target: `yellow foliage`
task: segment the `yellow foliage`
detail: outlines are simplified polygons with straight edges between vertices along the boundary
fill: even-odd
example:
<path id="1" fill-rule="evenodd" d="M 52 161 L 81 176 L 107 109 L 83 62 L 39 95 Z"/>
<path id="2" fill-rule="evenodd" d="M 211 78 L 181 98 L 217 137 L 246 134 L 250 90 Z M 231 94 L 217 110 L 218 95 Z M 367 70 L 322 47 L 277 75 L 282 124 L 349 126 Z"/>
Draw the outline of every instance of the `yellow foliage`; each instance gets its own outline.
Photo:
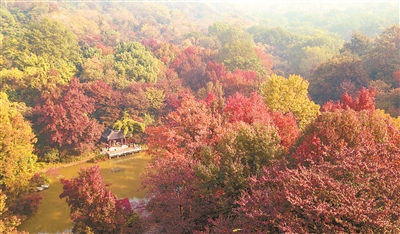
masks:
<path id="1" fill-rule="evenodd" d="M 300 128 L 302 129 L 319 114 L 320 106 L 311 101 L 308 96 L 308 87 L 309 83 L 298 75 L 291 75 L 287 78 L 280 76 L 272 75 L 269 79 L 261 84 L 259 89 L 261 94 L 264 98 L 264 100 L 268 107 L 273 111 L 278 111 L 284 113 L 292 113 L 297 118 L 297 122 Z"/>
<path id="2" fill-rule="evenodd" d="M 387 119 L 390 119 L 393 123 L 396 128 L 400 130 L 400 116 L 399 116 L 396 118 L 395 118 L 391 116 L 383 110 L 379 109 L 376 109 L 375 111 L 375 115 L 377 115 Z"/>
<path id="3" fill-rule="evenodd" d="M 26 121 L 20 112 L 19 104 L 10 102 L 6 94 L 0 92 L 0 118 L 0 185 L 7 190 L 8 193 L 12 193 L 27 185 L 29 180 L 35 171 L 35 165 L 37 157 L 32 153 L 33 149 L 33 144 L 35 141 L 35 137 L 30 126 L 29 122 Z"/>
<path id="4" fill-rule="evenodd" d="M 164 91 L 163 90 L 159 90 L 155 88 L 147 88 L 145 93 L 146 97 L 149 101 L 151 105 L 151 107 L 155 109 L 159 109 L 164 101 L 165 97 Z"/>
<path id="5" fill-rule="evenodd" d="M 145 128 L 145 124 L 142 123 L 134 120 L 130 118 L 129 113 L 125 111 L 124 110 L 122 119 L 119 120 L 114 123 L 113 126 L 114 129 L 122 130 L 124 134 L 124 136 L 126 136 L 131 133 L 140 132 L 144 132 Z"/>
<path id="6" fill-rule="evenodd" d="M 16 234 L 19 233 L 16 228 L 20 223 L 20 221 L 16 216 L 4 215 L 3 214 L 8 210 L 6 206 L 6 201 L 7 197 L 0 189 L 0 233 Z"/>
<path id="7" fill-rule="evenodd" d="M 394 122 L 395 126 L 399 129 L 400 132 L 400 116 L 398 117 L 395 119 L 394 118 Z"/>

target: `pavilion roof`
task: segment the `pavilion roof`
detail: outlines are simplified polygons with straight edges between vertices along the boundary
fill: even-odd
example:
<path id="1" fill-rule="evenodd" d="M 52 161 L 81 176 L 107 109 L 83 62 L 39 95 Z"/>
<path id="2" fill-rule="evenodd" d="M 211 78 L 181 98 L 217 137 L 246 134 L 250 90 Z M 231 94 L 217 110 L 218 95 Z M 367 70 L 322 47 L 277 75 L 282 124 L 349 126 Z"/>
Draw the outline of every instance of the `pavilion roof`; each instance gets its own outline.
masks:
<path id="1" fill-rule="evenodd" d="M 116 140 L 123 139 L 127 136 L 124 136 L 124 134 L 122 130 L 115 130 L 108 128 L 108 129 L 104 131 L 101 137 L 103 139 L 108 141 L 112 140 Z M 128 136 L 131 134 L 126 135 Z"/>

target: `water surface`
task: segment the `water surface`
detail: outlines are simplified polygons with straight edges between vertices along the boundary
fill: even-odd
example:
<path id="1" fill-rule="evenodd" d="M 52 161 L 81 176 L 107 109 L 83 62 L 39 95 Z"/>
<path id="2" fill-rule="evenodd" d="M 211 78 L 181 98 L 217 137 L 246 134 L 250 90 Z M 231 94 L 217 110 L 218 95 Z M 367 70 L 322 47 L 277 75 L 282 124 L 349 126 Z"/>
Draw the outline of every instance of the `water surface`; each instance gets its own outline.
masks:
<path id="1" fill-rule="evenodd" d="M 42 191 L 43 199 L 41 204 L 37 213 L 23 222 L 18 228 L 19 231 L 26 231 L 30 233 L 57 233 L 70 232 L 72 224 L 69 214 L 70 211 L 65 199 L 59 199 L 59 195 L 62 191 L 62 185 L 58 179 L 62 177 L 69 179 L 77 176 L 77 173 L 81 167 L 87 168 L 96 164 L 92 163 L 83 163 L 81 164 L 55 170 L 49 172 L 52 181 L 49 189 Z M 131 199 L 136 198 L 142 199 L 145 195 L 145 191 L 139 190 L 141 186 L 140 174 L 143 172 L 144 168 L 150 157 L 142 153 L 111 159 L 98 163 L 105 182 L 112 185 L 108 188 L 119 198 L 123 198 L 127 197 Z M 116 172 L 111 171 L 112 168 L 123 168 L 124 170 Z"/>

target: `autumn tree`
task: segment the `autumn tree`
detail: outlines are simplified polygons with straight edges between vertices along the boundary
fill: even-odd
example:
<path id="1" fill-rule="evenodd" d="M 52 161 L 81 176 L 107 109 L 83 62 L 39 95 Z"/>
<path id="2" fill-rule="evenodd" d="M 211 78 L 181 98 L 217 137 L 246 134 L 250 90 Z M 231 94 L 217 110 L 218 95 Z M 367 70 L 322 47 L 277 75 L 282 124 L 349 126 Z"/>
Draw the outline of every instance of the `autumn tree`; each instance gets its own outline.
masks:
<path id="1" fill-rule="evenodd" d="M 152 51 L 156 58 L 163 62 L 166 66 L 172 64 L 177 57 L 181 52 L 179 48 L 175 45 L 170 43 L 163 42 L 159 43 L 157 41 L 153 40 L 144 40 L 146 41 L 142 42 L 145 46 L 146 45 L 151 48 Z"/>
<path id="2" fill-rule="evenodd" d="M 398 70 L 393 72 L 392 75 L 395 80 L 397 80 L 397 81 L 400 85 L 400 69 L 398 69 Z"/>
<path id="3" fill-rule="evenodd" d="M 40 104 L 35 107 L 35 111 L 37 116 L 37 120 L 35 124 L 41 134 L 44 143 L 48 143 L 49 146 L 56 147 L 63 151 L 71 153 L 81 153 L 93 148 L 95 143 L 100 137 L 102 130 L 102 126 L 95 120 L 90 118 L 90 114 L 94 111 L 94 100 L 86 96 L 82 86 L 77 78 L 72 78 L 70 84 L 59 88 L 55 88 L 51 93 L 46 93 L 42 95 Z"/>
<path id="4" fill-rule="evenodd" d="M 113 90 L 111 86 L 102 81 L 95 81 L 97 82 L 84 83 L 83 86 L 85 91 L 85 95 L 94 100 L 94 110 L 90 115 L 95 118 L 99 123 L 106 126 L 110 126 L 120 117 L 121 111 L 121 107 L 123 104 L 122 95 L 121 91 L 117 90 Z"/>
<path id="5" fill-rule="evenodd" d="M 215 145 L 222 133 L 220 113 L 214 112 L 206 102 L 198 101 L 190 94 L 181 94 L 175 110 L 167 115 L 162 126 L 145 128 L 149 136 L 148 147 L 154 158 L 148 165 L 143 184 L 149 191 L 149 201 L 146 206 L 146 210 L 151 213 L 148 220 L 157 231 L 170 233 L 179 232 L 189 232 L 195 230 L 202 230 L 207 223 L 206 217 L 215 213 L 216 200 L 214 190 L 204 190 L 203 181 L 197 174 L 196 169 L 208 154 L 206 150 Z M 212 162 L 214 160 L 208 157 Z M 209 191 L 206 195 L 205 191 Z"/>
<path id="6" fill-rule="evenodd" d="M 173 233 L 188 233 L 197 230 L 202 230 L 207 223 L 207 217 L 215 213 L 218 199 L 212 191 L 204 189 L 201 185 L 204 181 L 197 175 L 196 169 L 199 165 L 199 161 L 179 153 L 172 154 L 167 153 L 162 155 L 159 154 L 155 155 L 153 162 L 149 163 L 144 178 L 144 185 L 151 195 L 146 206 L 146 211 L 151 214 L 147 220 L 156 232 Z"/>
<path id="7" fill-rule="evenodd" d="M 367 36 L 359 32 L 355 32 L 352 36 L 350 42 L 346 43 L 344 43 L 342 50 L 341 48 L 341 53 L 348 51 L 352 52 L 351 53 L 360 57 L 366 54 L 367 54 L 370 49 L 372 40 Z"/>
<path id="8" fill-rule="evenodd" d="M 207 65 L 207 62 L 211 61 L 215 59 L 215 53 L 209 49 L 202 49 L 198 47 L 193 47 L 193 46 L 185 49 L 182 53 L 178 55 L 174 62 L 172 66 L 182 80 L 184 85 L 191 88 L 192 90 L 196 91 L 201 88 L 205 87 L 206 83 L 210 81 L 205 73 Z"/>
<path id="9" fill-rule="evenodd" d="M 384 110 L 392 116 L 395 117 L 400 116 L 400 88 L 393 88 L 395 89 L 382 90 L 378 90 L 376 94 L 376 101 L 375 99 L 376 104 L 376 108 Z"/>
<path id="10" fill-rule="evenodd" d="M 161 232 L 186 232 L 196 230 L 203 231 L 208 222 L 208 218 L 216 219 L 220 215 L 229 216 L 236 206 L 234 202 L 242 192 L 248 189 L 248 176 L 259 175 L 263 166 L 271 165 L 271 161 L 283 156 L 299 134 L 296 122 L 292 115 L 284 115 L 269 111 L 260 95 L 255 93 L 249 98 L 240 94 L 227 98 L 226 107 L 216 111 L 213 107 L 214 96 L 210 94 L 205 100 L 196 101 L 192 95 L 183 96 L 176 110 L 168 115 L 164 126 L 147 128 L 149 148 L 155 159 L 149 164 L 149 169 L 144 178 L 144 186 L 150 190 L 152 195 L 146 208 L 152 215 L 149 221 Z"/>
<path id="11" fill-rule="evenodd" d="M 366 111 L 357 112 L 353 110 L 338 110 L 323 113 L 312 123 L 307 127 L 304 135 L 299 142 L 299 146 L 294 154 L 287 156 L 288 164 L 284 161 L 279 165 L 269 168 L 265 168 L 262 177 L 254 177 L 250 179 L 250 189 L 237 202 L 239 207 L 234 213 L 238 215 L 231 225 L 245 232 L 263 231 L 278 232 L 328 232 L 333 230 L 343 232 L 381 232 L 397 230 L 400 224 L 396 214 L 399 209 L 397 196 L 392 192 L 399 190 L 398 160 L 400 135 L 390 119 L 378 115 L 374 112 Z"/>
<path id="12" fill-rule="evenodd" d="M 28 121 L 24 118 L 23 114 L 29 109 L 23 104 L 9 101 L 5 93 L 0 92 L 0 125 L 0 221 L 0 226 L 1 232 L 8 233 L 16 233 L 15 227 L 28 216 L 37 211 L 38 205 L 42 198 L 40 194 L 32 194 L 33 187 L 30 181 L 37 169 L 36 161 L 38 157 L 32 153 L 34 149 L 33 145 L 36 141 L 35 136 Z"/>
<path id="13" fill-rule="evenodd" d="M 274 63 L 271 57 L 271 56 L 266 53 L 266 49 L 263 47 L 259 45 L 254 49 L 257 56 L 261 61 L 262 65 L 265 70 L 267 74 L 271 74 Z"/>
<path id="14" fill-rule="evenodd" d="M 375 100 L 376 89 L 374 88 L 367 90 L 369 89 L 362 88 L 358 93 L 358 94 L 353 97 L 346 93 L 342 95 L 342 103 L 339 101 L 336 102 L 330 101 L 324 104 L 322 108 L 322 111 L 333 111 L 339 109 L 352 109 L 356 111 L 360 111 L 364 110 L 373 111 L 375 110 L 375 104 L 374 100 Z"/>
<path id="15" fill-rule="evenodd" d="M 150 87 L 146 89 L 145 94 L 150 104 L 150 106 L 153 110 L 157 110 L 161 108 L 165 99 L 165 95 L 163 90 L 158 89 Z"/>
<path id="16" fill-rule="evenodd" d="M 317 116 L 319 112 L 319 106 L 309 99 L 308 94 L 308 82 L 300 77 L 301 76 L 291 75 L 287 78 L 280 76 L 273 75 L 260 85 L 260 92 L 263 97 L 266 104 L 272 111 L 279 111 L 285 114 L 288 113 L 292 113 L 296 117 L 298 124 L 301 129 L 303 128 Z"/>
<path id="17" fill-rule="evenodd" d="M 105 80 L 103 79 L 104 75 L 104 63 L 97 58 L 98 57 L 93 57 L 88 59 L 83 63 L 82 68 L 82 73 L 80 77 L 81 80 L 84 81 L 88 81 Z"/>
<path id="18" fill-rule="evenodd" d="M 238 122 L 242 122 L 250 124 L 259 123 L 263 125 L 271 125 L 277 128 L 280 139 L 282 145 L 288 148 L 293 144 L 299 135 L 300 132 L 298 126 L 297 128 L 296 120 L 291 113 L 283 114 L 280 112 L 272 112 L 265 104 L 262 96 L 254 92 L 250 97 L 246 97 L 239 93 L 227 99 L 225 108 L 224 109 L 225 115 L 229 122 L 233 123 Z"/>
<path id="19" fill-rule="evenodd" d="M 225 97 L 233 96 L 237 92 L 241 93 L 247 96 L 249 96 L 256 90 L 258 86 L 259 80 L 255 71 L 250 71 L 242 70 L 238 69 L 233 72 L 228 71 L 225 65 L 215 62 L 208 62 L 206 68 L 205 73 L 205 77 L 207 81 L 212 82 L 216 86 L 221 86 L 223 90 L 222 90 Z"/>
<path id="20" fill-rule="evenodd" d="M 9 214 L 7 214 L 8 209 L 6 205 L 7 196 L 0 190 L 0 232 L 14 234 L 19 233 L 16 228 L 20 223 L 21 220 L 17 217 Z"/>
<path id="21" fill-rule="evenodd" d="M 172 153 L 185 152 L 184 155 L 189 155 L 194 157 L 200 148 L 206 145 L 212 144 L 219 137 L 221 129 L 221 117 L 217 115 L 213 116 L 205 103 L 199 102 L 190 94 L 187 94 L 183 96 L 178 108 L 166 117 L 164 126 L 154 127 L 150 127 L 146 130 L 150 135 L 148 142 L 149 149 L 157 151 L 161 149 Z"/>
<path id="22" fill-rule="evenodd" d="M 28 186 L 29 181 L 36 169 L 35 163 L 37 159 L 36 155 L 33 154 L 33 145 L 36 141 L 35 136 L 28 121 L 25 120 L 21 112 L 26 108 L 23 104 L 15 103 L 9 101 L 6 94 L 0 92 L 0 101 L 2 107 L 0 111 L 0 140 L 0 185 L 3 191 L 7 194 L 12 194 L 16 196 L 22 188 Z"/>
<path id="23" fill-rule="evenodd" d="M 71 211 L 71 218 L 73 222 L 73 232 L 110 233 L 121 233 L 125 232 L 134 233 L 140 233 L 140 227 L 137 214 L 133 211 L 128 198 L 122 199 L 117 199 L 107 188 L 110 184 L 105 184 L 98 165 L 84 169 L 83 167 L 78 173 L 78 177 L 69 180 L 65 179 L 60 179 L 63 186 L 63 191 L 60 195 L 60 198 L 66 198 L 66 201 Z"/>
<path id="24" fill-rule="evenodd" d="M 225 77 L 221 77 L 221 83 L 224 89 L 225 96 L 227 97 L 232 96 L 236 93 L 238 92 L 242 93 L 247 96 L 248 96 L 257 89 L 257 73 L 254 71 L 248 71 L 240 70 L 238 69 L 231 73 L 227 73 Z"/>
<path id="25" fill-rule="evenodd" d="M 144 114 L 148 112 L 148 111 L 151 107 L 151 104 L 149 100 L 146 95 L 146 88 L 149 86 L 145 83 L 137 82 L 132 82 L 129 86 L 122 90 L 121 95 L 122 93 L 123 97 L 121 101 L 121 107 L 123 107 L 129 114 L 131 116 L 138 120 L 143 117 Z"/>

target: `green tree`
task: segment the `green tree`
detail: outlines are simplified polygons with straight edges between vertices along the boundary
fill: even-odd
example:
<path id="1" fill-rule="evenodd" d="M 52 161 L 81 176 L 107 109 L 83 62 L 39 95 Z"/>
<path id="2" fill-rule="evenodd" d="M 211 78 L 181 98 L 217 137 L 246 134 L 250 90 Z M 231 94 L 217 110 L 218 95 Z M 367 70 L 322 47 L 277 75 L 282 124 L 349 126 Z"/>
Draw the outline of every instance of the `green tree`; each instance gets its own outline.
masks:
<path id="1" fill-rule="evenodd" d="M 260 76 L 266 75 L 266 71 L 263 67 L 261 59 L 257 55 L 255 48 L 255 44 L 251 35 L 237 27 L 224 24 L 220 23 L 216 23 L 209 27 L 210 36 L 218 38 L 221 43 L 221 48 L 219 51 L 217 59 L 219 63 L 223 63 L 226 67 L 226 68 L 232 72 L 238 69 L 245 70 L 253 70 L 257 72 Z"/>
<path id="2" fill-rule="evenodd" d="M 351 41 L 344 44 L 342 50 L 341 48 L 341 53 L 343 53 L 347 51 L 349 51 L 353 54 L 361 57 L 367 53 L 372 45 L 372 40 L 367 36 L 359 32 L 355 32 L 352 36 Z"/>
<path id="3" fill-rule="evenodd" d="M 232 71 L 232 72 L 238 69 L 245 70 L 252 70 L 256 71 L 259 75 L 266 75 L 266 72 L 262 65 L 262 63 L 255 51 L 255 45 L 251 38 L 247 38 L 245 39 L 239 39 L 233 40 L 224 45 L 220 50 L 218 56 L 218 61 L 224 64 L 228 70 Z"/>
<path id="4" fill-rule="evenodd" d="M 122 43 L 116 46 L 115 51 L 115 62 L 114 66 L 118 73 L 120 77 L 125 79 L 131 82 L 135 81 L 142 82 L 151 82 L 155 83 L 161 73 L 161 69 L 160 65 L 163 64 L 148 50 L 144 46 L 137 42 L 131 42 L 129 43 Z"/>
<path id="5" fill-rule="evenodd" d="M 40 95 L 42 91 L 47 89 L 52 85 L 58 85 L 67 83 L 72 75 L 77 71 L 76 67 L 80 62 L 80 52 L 76 37 L 68 28 L 61 23 L 47 18 L 41 20 L 19 25 L 9 17 L 5 26 L 7 27 L 2 31 L 5 40 L 2 46 L 2 52 L 0 66 L 0 82 L 2 85 L 2 91 L 7 91 L 8 94 L 14 93 L 9 97 L 13 100 L 23 101 L 32 106 L 32 98 Z"/>
<path id="6" fill-rule="evenodd" d="M 128 112 L 124 111 L 123 113 L 123 117 L 119 120 L 114 123 L 113 126 L 114 129 L 122 130 L 124 134 L 124 136 L 127 136 L 129 134 L 135 133 L 142 132 L 145 130 L 145 126 L 144 124 L 134 120 L 130 118 Z"/>
<path id="7" fill-rule="evenodd" d="M 310 77 L 310 76 L 318 65 L 325 61 L 329 59 L 332 55 L 329 48 L 325 46 L 320 47 L 316 46 L 310 47 L 311 46 L 306 46 L 301 49 L 301 50 L 303 54 L 303 58 L 299 61 L 298 67 L 298 71 L 300 75 L 301 74 L 305 77 Z"/>
<path id="8" fill-rule="evenodd" d="M 78 43 L 76 36 L 64 25 L 62 23 L 46 18 L 45 18 L 40 21 L 31 23 L 26 34 L 26 37 L 22 43 L 31 53 L 43 58 L 49 65 L 49 67 L 57 70 L 61 73 L 64 80 L 69 81 L 69 79 L 76 71 L 75 65 L 80 63 L 81 61 Z"/>
<path id="9" fill-rule="evenodd" d="M 394 87 L 399 87 L 399 82 L 393 78 L 393 72 L 395 72 L 399 69 L 400 65 L 400 55 L 399 51 L 400 45 L 400 25 L 394 25 L 383 32 L 380 36 L 375 38 L 374 42 L 372 44 L 371 49 L 367 54 L 363 62 L 366 70 L 371 79 L 376 80 L 380 79 Z"/>
<path id="10" fill-rule="evenodd" d="M 257 123 L 251 125 L 241 122 L 239 122 L 228 130 L 219 142 L 216 149 L 221 158 L 220 161 L 217 179 L 214 183 L 222 187 L 226 198 L 224 203 L 225 212 L 230 212 L 234 204 L 234 200 L 239 197 L 242 192 L 248 188 L 248 177 L 260 175 L 263 167 L 271 165 L 271 160 L 281 157 L 285 151 L 281 144 L 281 140 L 278 133 L 278 129 L 270 125 L 265 125 Z"/>
<path id="11" fill-rule="evenodd" d="M 341 54 L 321 64 L 314 72 L 310 78 L 310 93 L 312 97 L 316 102 L 321 104 L 330 100 L 339 100 L 341 96 L 345 91 L 351 94 L 355 91 L 368 86 L 369 79 L 362 65 L 362 60 L 357 56 L 349 54 Z"/>

